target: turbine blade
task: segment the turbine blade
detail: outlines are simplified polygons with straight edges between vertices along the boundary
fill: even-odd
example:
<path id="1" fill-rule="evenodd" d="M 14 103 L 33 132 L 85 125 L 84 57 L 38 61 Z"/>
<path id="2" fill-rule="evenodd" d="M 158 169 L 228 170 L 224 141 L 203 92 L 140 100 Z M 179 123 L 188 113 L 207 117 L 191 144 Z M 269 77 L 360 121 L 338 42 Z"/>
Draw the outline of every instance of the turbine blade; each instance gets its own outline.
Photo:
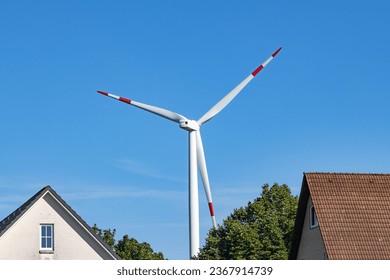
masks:
<path id="1" fill-rule="evenodd" d="M 200 126 L 211 119 L 229 104 L 238 94 L 263 68 L 278 54 L 281 49 L 280 47 L 279 49 L 275 51 L 272 55 L 247 77 L 222 99 L 204 115 L 197 121 Z"/>
<path id="2" fill-rule="evenodd" d="M 102 91 L 96 91 L 101 94 L 115 99 L 134 106 L 139 108 L 157 115 L 178 123 L 180 123 L 180 121 L 186 120 L 188 119 L 181 115 L 171 111 L 161 108 L 145 104 L 132 100 L 122 97 L 109 93 Z"/>
<path id="3" fill-rule="evenodd" d="M 207 200 L 212 221 L 214 228 L 216 228 L 216 223 L 213 204 L 212 199 L 210 186 L 209 182 L 208 175 L 205 158 L 203 146 L 201 138 L 200 131 L 198 131 L 200 130 L 196 131 L 196 141 L 197 157 L 197 161 L 199 170 L 202 180 Z"/>

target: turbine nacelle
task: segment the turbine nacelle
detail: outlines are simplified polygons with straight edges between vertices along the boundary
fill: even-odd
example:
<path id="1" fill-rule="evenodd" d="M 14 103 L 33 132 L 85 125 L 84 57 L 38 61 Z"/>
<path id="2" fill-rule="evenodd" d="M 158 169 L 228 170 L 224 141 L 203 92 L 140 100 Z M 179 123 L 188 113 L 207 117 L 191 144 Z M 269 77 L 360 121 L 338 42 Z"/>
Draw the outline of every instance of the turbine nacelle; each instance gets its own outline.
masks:
<path id="1" fill-rule="evenodd" d="M 200 125 L 196 122 L 198 121 L 192 120 L 187 120 L 187 119 L 179 122 L 180 128 L 181 128 L 190 132 L 193 131 L 199 131 L 200 127 Z"/>

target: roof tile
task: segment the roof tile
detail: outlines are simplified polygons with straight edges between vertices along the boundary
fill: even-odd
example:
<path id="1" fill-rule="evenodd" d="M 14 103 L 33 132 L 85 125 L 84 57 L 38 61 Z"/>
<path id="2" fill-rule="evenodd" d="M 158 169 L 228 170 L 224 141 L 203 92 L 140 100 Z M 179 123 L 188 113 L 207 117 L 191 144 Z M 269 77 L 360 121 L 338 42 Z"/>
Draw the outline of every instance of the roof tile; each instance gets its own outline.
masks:
<path id="1" fill-rule="evenodd" d="M 308 188 L 314 205 L 325 247 L 328 255 L 330 259 L 390 259 L 390 174 L 335 173 L 305 173 Z"/>

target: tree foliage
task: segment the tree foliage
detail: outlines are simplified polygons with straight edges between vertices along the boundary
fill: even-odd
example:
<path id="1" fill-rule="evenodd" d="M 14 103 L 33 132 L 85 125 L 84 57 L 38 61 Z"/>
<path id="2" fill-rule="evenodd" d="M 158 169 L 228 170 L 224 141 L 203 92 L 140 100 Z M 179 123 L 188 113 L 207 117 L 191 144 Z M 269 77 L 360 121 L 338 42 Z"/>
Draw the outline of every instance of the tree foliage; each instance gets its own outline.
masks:
<path id="1" fill-rule="evenodd" d="M 123 236 L 123 238 L 116 243 L 115 238 L 116 231 L 114 228 L 113 230 L 109 229 L 103 230 L 99 228 L 94 224 L 92 228 L 95 232 L 98 235 L 110 246 L 111 246 L 122 260 L 165 260 L 163 253 L 159 252 L 154 252 L 150 245 L 145 242 L 139 243 L 135 238 L 130 238 L 127 234 Z"/>
<path id="2" fill-rule="evenodd" d="M 267 183 L 262 188 L 261 195 L 252 202 L 249 202 L 247 206 L 234 210 L 233 213 L 224 220 L 222 225 L 218 225 L 217 229 L 211 229 L 208 234 L 205 245 L 201 250 L 199 255 L 199 259 L 233 259 L 237 260 L 241 259 L 250 260 L 287 259 L 291 241 L 298 201 L 298 197 L 292 195 L 288 185 L 279 185 L 275 183 L 271 188 Z"/>
<path id="3" fill-rule="evenodd" d="M 96 224 L 94 224 L 94 225 L 92 228 L 95 232 L 98 235 L 110 246 L 113 248 L 114 248 L 115 242 L 115 237 L 116 231 L 114 228 L 113 230 L 109 229 L 103 230 L 99 228 L 98 228 Z"/>
<path id="4" fill-rule="evenodd" d="M 115 249 L 120 258 L 126 260 L 164 260 L 164 256 L 161 252 L 155 253 L 149 244 L 145 242 L 139 243 L 136 239 L 130 238 L 127 234 L 115 245 Z"/>

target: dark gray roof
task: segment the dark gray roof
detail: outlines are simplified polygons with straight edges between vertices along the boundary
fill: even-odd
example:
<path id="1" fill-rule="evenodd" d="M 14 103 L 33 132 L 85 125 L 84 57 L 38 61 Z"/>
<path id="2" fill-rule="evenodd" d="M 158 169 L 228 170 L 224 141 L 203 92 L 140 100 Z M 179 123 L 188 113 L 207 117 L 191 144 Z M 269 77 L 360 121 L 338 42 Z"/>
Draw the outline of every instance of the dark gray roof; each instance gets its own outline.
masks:
<path id="1" fill-rule="evenodd" d="M 50 187 L 51 190 L 51 186 L 46 186 L 38 192 L 13 212 L 0 222 L 0 237 L 21 217 Z"/>
<path id="2" fill-rule="evenodd" d="M 85 227 L 98 241 L 104 247 L 117 259 L 121 259 L 115 252 L 112 247 L 107 244 L 100 236 L 96 234 L 94 230 L 74 211 L 50 186 L 46 186 L 39 191 L 13 212 L 1 221 L 0 222 L 0 237 L 21 217 L 22 217 L 25 212 L 33 205 L 44 195 L 49 191 L 51 195 L 53 195 L 62 205 L 64 207 Z"/>

